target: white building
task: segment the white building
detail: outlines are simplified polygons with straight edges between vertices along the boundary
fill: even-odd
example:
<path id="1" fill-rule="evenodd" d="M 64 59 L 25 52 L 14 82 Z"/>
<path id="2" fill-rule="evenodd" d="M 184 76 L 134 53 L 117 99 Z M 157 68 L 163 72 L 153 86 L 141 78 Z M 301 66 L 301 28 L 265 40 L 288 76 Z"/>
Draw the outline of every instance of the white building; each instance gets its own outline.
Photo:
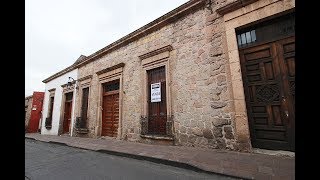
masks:
<path id="1" fill-rule="evenodd" d="M 75 68 L 78 63 L 82 61 L 87 57 L 81 55 L 75 63 L 59 72 L 42 81 L 45 83 L 45 93 L 43 107 L 41 130 L 41 134 L 52 135 L 57 135 L 66 134 L 72 136 L 73 132 L 73 126 L 75 119 L 74 113 L 75 105 L 75 94 L 77 93 L 77 89 L 75 85 L 77 79 L 78 69 Z"/>

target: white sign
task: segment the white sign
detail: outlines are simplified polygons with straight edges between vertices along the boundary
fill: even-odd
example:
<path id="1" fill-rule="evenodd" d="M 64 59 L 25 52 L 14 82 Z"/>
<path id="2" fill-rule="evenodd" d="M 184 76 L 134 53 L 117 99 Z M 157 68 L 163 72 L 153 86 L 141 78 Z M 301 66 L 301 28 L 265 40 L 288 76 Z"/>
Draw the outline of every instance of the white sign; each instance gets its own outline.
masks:
<path id="1" fill-rule="evenodd" d="M 155 84 L 151 84 L 151 102 L 161 102 L 161 83 L 153 83 Z"/>

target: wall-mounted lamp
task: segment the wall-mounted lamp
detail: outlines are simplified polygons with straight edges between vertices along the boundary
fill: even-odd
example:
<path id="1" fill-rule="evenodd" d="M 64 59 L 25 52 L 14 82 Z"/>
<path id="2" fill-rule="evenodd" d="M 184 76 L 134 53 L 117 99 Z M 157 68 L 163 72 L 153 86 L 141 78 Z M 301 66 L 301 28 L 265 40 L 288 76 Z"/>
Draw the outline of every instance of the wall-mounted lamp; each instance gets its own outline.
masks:
<path id="1" fill-rule="evenodd" d="M 70 89 L 71 88 L 73 83 L 75 83 L 75 88 L 78 89 L 77 82 L 77 80 L 75 80 L 71 77 L 68 77 L 67 88 L 68 89 Z"/>

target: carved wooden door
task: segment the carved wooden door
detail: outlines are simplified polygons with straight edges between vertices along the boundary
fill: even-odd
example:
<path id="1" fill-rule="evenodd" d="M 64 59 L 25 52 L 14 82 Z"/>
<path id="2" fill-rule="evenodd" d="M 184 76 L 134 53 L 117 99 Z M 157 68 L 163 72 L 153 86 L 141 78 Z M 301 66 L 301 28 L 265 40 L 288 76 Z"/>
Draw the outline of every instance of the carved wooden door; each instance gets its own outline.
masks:
<path id="1" fill-rule="evenodd" d="M 294 36 L 292 37 L 240 50 L 241 67 L 243 79 L 247 109 L 249 121 L 251 141 L 253 146 L 258 148 L 295 151 L 295 145 L 294 140 L 295 136 L 295 132 L 294 128 L 295 124 L 295 96 L 295 41 Z"/>
<path id="2" fill-rule="evenodd" d="M 104 85 L 103 99 L 102 124 L 102 129 L 101 136 L 117 137 L 119 124 L 119 79 L 115 81 L 109 82 L 105 84 Z"/>
<path id="3" fill-rule="evenodd" d="M 148 133 L 151 134 L 165 135 L 166 133 L 167 112 L 166 101 L 166 84 L 165 67 L 163 66 L 158 68 L 157 68 L 147 71 L 148 75 L 148 115 Z M 155 84 L 153 83 L 160 83 L 161 101 L 159 102 L 151 102 L 151 84 Z"/>

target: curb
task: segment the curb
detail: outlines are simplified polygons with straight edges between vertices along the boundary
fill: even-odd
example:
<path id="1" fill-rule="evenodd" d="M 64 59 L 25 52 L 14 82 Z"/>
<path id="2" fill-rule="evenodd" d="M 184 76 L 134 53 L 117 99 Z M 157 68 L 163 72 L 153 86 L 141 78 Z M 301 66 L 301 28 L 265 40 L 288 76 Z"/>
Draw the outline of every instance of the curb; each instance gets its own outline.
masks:
<path id="1" fill-rule="evenodd" d="M 79 147 L 69 145 L 65 143 L 52 141 L 44 141 L 33 138 L 27 137 L 25 137 L 25 138 L 46 143 L 50 143 L 55 144 L 81 149 L 103 153 L 121 157 L 132 158 L 132 159 L 143 160 L 160 164 L 168 165 L 171 166 L 185 169 L 194 171 L 196 172 L 209 174 L 214 175 L 221 175 L 233 178 L 236 178 L 245 180 L 249 180 L 249 178 L 236 176 L 228 174 L 219 173 L 219 172 L 208 171 L 195 166 L 187 163 L 180 162 L 169 160 L 152 157 L 148 156 L 144 156 L 140 155 L 127 153 L 114 151 L 109 150 L 101 149 L 96 150 Z"/>
<path id="2" fill-rule="evenodd" d="M 195 166 L 190 164 L 181 162 L 164 159 L 157 158 L 148 156 L 144 156 L 140 155 L 127 153 L 100 149 L 98 150 L 91 150 L 97 152 L 104 153 L 117 156 L 135 159 L 139 160 L 143 160 L 160 164 L 168 165 L 171 166 L 185 169 L 194 171 L 196 172 L 209 174 L 214 175 L 222 175 L 224 176 L 246 180 L 250 180 L 248 178 L 242 177 L 226 174 L 221 173 L 217 172 L 208 171 Z"/>
<path id="3" fill-rule="evenodd" d="M 37 140 L 37 139 L 29 137 L 25 137 L 25 139 L 36 140 Z"/>
<path id="4" fill-rule="evenodd" d="M 68 144 L 60 142 L 52 141 L 48 141 L 48 143 L 56 144 L 60 145 L 69 146 Z M 43 140 L 42 142 L 44 142 Z M 71 145 L 70 147 L 72 147 Z"/>

